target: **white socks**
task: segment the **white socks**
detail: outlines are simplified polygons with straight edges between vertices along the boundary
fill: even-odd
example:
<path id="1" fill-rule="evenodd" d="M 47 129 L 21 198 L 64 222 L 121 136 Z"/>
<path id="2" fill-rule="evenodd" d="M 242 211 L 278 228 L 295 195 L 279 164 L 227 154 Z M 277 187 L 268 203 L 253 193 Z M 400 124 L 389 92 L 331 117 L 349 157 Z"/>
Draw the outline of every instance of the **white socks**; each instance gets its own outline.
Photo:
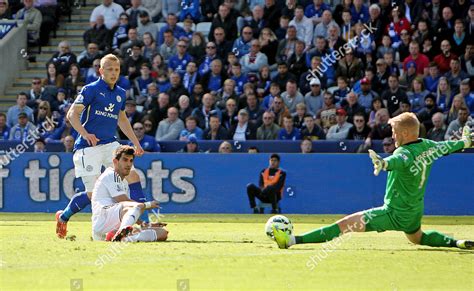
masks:
<path id="1" fill-rule="evenodd" d="M 157 237 L 156 232 L 152 229 L 145 229 L 136 234 L 129 236 L 125 239 L 125 241 L 130 242 L 152 242 L 157 241 Z"/>
<path id="2" fill-rule="evenodd" d="M 135 207 L 129 209 L 124 215 L 119 229 L 121 230 L 122 229 L 128 226 L 131 226 L 135 224 L 135 223 L 139 218 L 141 214 L 141 210 L 139 206 L 135 206 Z"/>

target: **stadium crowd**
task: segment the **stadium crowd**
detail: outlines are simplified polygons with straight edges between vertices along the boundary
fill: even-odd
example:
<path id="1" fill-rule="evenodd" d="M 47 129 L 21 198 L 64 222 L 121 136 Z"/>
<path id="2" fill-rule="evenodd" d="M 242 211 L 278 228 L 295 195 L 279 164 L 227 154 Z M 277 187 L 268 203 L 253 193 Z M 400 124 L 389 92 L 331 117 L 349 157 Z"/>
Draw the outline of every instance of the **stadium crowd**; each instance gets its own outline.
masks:
<path id="1" fill-rule="evenodd" d="M 84 50 L 76 57 L 67 41 L 62 41 L 46 66 L 44 75 L 33 78 L 30 91 L 18 93 L 16 105 L 0 115 L 0 139 L 21 140 L 33 129 L 43 126 L 45 119 L 52 118 L 58 121 L 56 126 L 45 128 L 42 143 L 63 142 L 70 145 L 76 134 L 64 116 L 83 86 L 98 79 L 100 58 L 109 52 L 118 55 L 122 63 L 121 76 L 118 85 L 127 90 L 126 113 L 146 151 L 159 151 L 158 141 L 171 140 L 189 141 L 184 151 L 197 151 L 198 140 L 365 140 L 362 151 L 369 149 L 373 141 L 391 137 L 390 118 L 407 111 L 415 112 L 421 123 L 420 136 L 439 141 L 455 138 L 466 123 L 474 121 L 474 6 L 467 0 L 442 1 L 436 0 L 390 2 L 386 0 L 373 1 L 353 0 L 336 1 L 308 0 L 116 0 L 104 0 L 90 15 L 90 27 L 83 32 Z M 39 17 L 33 0 L 24 0 L 24 8 L 16 12 L 16 19 L 29 21 L 28 32 L 40 36 Z M 6 0 L 0 0 L 0 18 L 12 18 Z M 198 23 L 209 23 L 209 35 L 195 30 Z M 127 139 L 123 133 L 118 132 L 119 139 Z M 302 151 L 308 151 L 308 145 L 302 145 Z M 35 0 L 44 6 L 46 1 Z"/>

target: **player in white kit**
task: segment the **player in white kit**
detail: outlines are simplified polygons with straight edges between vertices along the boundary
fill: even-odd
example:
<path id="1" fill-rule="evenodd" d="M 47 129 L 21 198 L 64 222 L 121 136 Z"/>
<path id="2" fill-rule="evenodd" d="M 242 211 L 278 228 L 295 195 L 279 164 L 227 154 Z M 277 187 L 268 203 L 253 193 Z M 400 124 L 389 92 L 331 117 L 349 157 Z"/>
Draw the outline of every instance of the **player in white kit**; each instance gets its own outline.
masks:
<path id="1" fill-rule="evenodd" d="M 133 226 L 137 221 L 145 209 L 157 208 L 159 204 L 155 201 L 142 203 L 136 202 L 130 199 L 129 188 L 125 177 L 128 176 L 132 168 L 135 155 L 135 151 L 133 147 L 129 146 L 120 146 L 114 151 L 113 168 L 109 167 L 102 173 L 96 182 L 92 194 L 92 235 L 94 240 L 106 240 L 107 234 L 114 231 L 111 241 L 163 241 L 167 239 L 168 231 L 162 227 L 154 227 L 134 232 Z"/>

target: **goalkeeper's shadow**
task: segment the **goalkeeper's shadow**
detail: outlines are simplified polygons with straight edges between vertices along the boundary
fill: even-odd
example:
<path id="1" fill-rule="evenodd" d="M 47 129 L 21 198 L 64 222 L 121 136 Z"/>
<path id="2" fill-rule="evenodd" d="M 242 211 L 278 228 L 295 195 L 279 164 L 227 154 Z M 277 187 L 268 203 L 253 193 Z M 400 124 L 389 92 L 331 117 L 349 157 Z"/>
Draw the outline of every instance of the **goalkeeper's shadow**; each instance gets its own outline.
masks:
<path id="1" fill-rule="evenodd" d="M 226 240 L 167 240 L 166 243 L 194 243 L 198 244 L 211 243 L 231 243 L 233 244 L 237 243 L 244 244 L 253 243 L 253 241 L 249 240 L 236 241 Z"/>

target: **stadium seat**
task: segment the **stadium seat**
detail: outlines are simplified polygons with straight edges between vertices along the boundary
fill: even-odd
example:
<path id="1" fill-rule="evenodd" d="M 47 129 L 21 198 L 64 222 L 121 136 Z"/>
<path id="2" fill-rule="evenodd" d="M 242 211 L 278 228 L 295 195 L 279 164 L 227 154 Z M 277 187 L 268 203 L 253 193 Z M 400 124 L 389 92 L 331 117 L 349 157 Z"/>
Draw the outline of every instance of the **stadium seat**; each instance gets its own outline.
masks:
<path id="1" fill-rule="evenodd" d="M 257 201 L 257 207 L 259 208 L 259 212 L 262 214 L 264 213 L 264 209 L 266 208 L 270 208 L 272 207 L 271 203 L 264 203 L 257 199 L 258 203 Z M 281 210 L 280 201 L 278 203 L 278 211 L 281 215 Z"/>
<path id="2" fill-rule="evenodd" d="M 182 22 L 178 22 L 177 25 L 183 28 L 184 28 L 184 23 Z M 196 24 L 193 23 L 192 28 L 193 31 L 196 31 Z"/>
<path id="3" fill-rule="evenodd" d="M 200 32 L 203 33 L 204 36 L 207 37 L 210 31 L 210 30 L 212 23 L 210 22 L 200 22 L 202 23 L 198 23 L 196 27 L 196 32 Z"/>

